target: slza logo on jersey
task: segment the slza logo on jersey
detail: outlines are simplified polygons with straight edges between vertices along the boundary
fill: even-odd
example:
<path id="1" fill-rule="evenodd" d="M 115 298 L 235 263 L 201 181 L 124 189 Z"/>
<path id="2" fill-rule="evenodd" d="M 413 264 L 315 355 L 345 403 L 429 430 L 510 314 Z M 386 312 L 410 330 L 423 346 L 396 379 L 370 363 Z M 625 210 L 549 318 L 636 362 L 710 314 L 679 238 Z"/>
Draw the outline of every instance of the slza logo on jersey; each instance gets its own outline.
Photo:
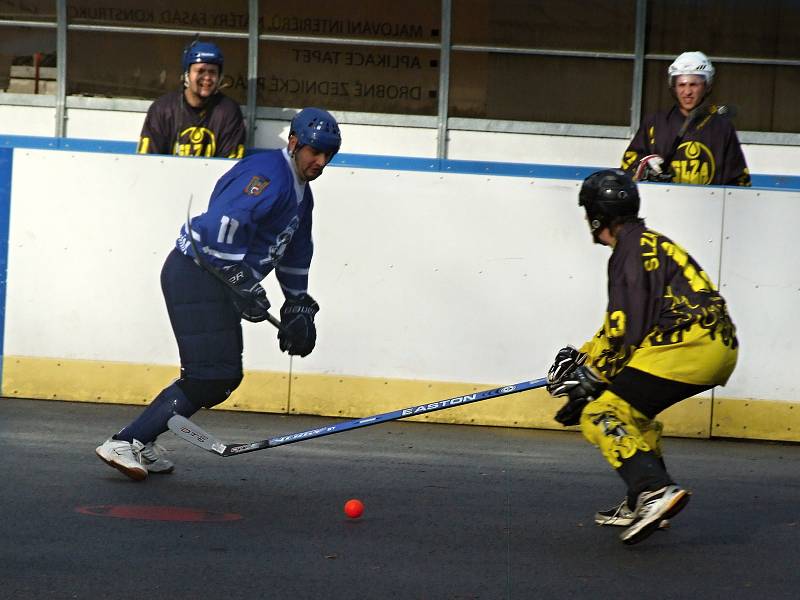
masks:
<path id="1" fill-rule="evenodd" d="M 253 196 L 257 196 L 261 194 L 269 185 L 271 181 L 267 178 L 256 175 L 252 177 L 250 181 L 247 185 L 244 191 L 247 194 Z"/>
<path id="2" fill-rule="evenodd" d="M 176 142 L 173 154 L 180 156 L 198 156 L 213 157 L 216 153 L 216 141 L 215 134 L 210 130 L 204 127 L 189 127 L 181 131 Z"/>
<path id="3" fill-rule="evenodd" d="M 675 158 L 670 162 L 674 176 L 673 181 L 677 183 L 698 184 L 711 184 L 716 170 L 714 157 L 710 149 L 704 144 L 698 141 L 687 141 L 679 145 Z"/>

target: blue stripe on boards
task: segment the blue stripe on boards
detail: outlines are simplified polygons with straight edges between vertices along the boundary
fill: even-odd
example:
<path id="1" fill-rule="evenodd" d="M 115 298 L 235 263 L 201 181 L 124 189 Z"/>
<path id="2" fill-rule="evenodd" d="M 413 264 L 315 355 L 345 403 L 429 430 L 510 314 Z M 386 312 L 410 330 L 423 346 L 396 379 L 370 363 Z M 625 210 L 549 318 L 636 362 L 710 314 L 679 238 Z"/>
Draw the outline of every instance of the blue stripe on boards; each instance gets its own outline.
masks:
<path id="1" fill-rule="evenodd" d="M 4 340 L 6 305 L 6 294 L 8 259 L 9 222 L 11 195 L 11 184 L 13 157 L 13 150 L 8 148 L 0 148 L 0 386 L 2 382 L 2 361 L 4 353 Z"/>
<path id="2" fill-rule="evenodd" d="M 138 143 L 124 141 L 80 139 L 13 135 L 0 135 L 0 148 L 17 148 L 63 150 L 69 150 L 87 152 L 99 152 L 115 154 L 134 154 Z"/>
<path id="3" fill-rule="evenodd" d="M 405 157 L 341 153 L 336 156 L 330 165 L 334 166 L 358 168 L 383 169 L 397 171 L 411 171 L 449 173 L 556 179 L 574 179 L 581 180 L 601 168 L 523 163 L 503 163 L 499 162 Z"/>
<path id="4" fill-rule="evenodd" d="M 331 163 L 333 167 L 445 173 L 572 180 L 582 180 L 593 172 L 607 166 L 588 167 L 526 163 L 514 163 L 393 156 L 339 153 Z M 0 135 L 0 148 L 26 148 L 108 153 L 113 154 L 134 154 L 138 143 L 128 141 L 61 138 L 29 136 Z M 800 176 L 763 174 L 751 174 L 752 184 L 754 188 L 785 190 L 800 190 Z M 266 149 L 249 149 L 248 154 L 260 152 Z"/>

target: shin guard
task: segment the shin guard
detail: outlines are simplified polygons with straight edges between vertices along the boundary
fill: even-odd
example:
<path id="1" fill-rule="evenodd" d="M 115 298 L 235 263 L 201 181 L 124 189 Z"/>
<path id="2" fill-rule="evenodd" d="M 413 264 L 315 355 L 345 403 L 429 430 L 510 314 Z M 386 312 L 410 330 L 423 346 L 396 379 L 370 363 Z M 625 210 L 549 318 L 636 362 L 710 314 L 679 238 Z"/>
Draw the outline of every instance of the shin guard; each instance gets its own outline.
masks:
<path id="1" fill-rule="evenodd" d="M 190 402 L 180 387 L 174 383 L 161 391 L 158 395 L 133 422 L 124 428 L 120 432 L 113 436 L 116 439 L 130 442 L 135 439 L 145 444 L 154 441 L 156 437 L 167 430 L 167 422 L 172 415 L 176 413 L 188 418 L 201 408 Z"/>
<path id="2" fill-rule="evenodd" d="M 663 465 L 663 461 L 652 452 L 638 452 L 629 458 L 622 461 L 622 465 L 616 470 L 628 487 L 628 506 L 636 506 L 637 497 L 644 491 L 659 489 L 664 486 L 674 484 Z"/>

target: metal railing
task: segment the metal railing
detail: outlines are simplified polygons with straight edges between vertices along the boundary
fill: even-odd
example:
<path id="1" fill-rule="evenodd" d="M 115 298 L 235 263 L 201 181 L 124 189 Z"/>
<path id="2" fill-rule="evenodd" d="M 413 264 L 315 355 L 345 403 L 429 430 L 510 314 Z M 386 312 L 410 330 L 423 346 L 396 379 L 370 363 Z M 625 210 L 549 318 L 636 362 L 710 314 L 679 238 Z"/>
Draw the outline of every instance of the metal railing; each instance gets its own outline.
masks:
<path id="1" fill-rule="evenodd" d="M 438 104 L 436 116 L 370 113 L 351 111 L 333 111 L 343 123 L 386 125 L 437 129 L 437 158 L 447 158 L 447 138 L 450 130 L 614 138 L 629 138 L 638 128 L 642 113 L 644 66 L 646 60 L 672 60 L 674 56 L 644 53 L 647 18 L 647 0 L 636 0 L 634 52 L 630 53 L 620 52 L 601 52 L 451 43 L 452 0 L 441 0 L 441 39 L 440 43 L 381 40 L 364 40 L 333 36 L 328 37 L 286 34 L 260 34 L 258 30 L 259 0 L 248 0 L 249 27 L 247 32 L 197 31 L 200 35 L 211 38 L 248 40 L 248 84 L 245 114 L 251 146 L 257 119 L 279 118 L 285 121 L 288 113 L 283 107 L 257 107 L 258 48 L 260 42 L 306 42 L 322 44 L 438 50 L 440 55 Z M 563 123 L 449 117 L 450 59 L 453 52 L 495 53 L 554 57 L 591 58 L 633 61 L 633 72 L 629 126 L 610 126 Z M 57 22 L 14 20 L 0 20 L 0 31 L 5 26 L 55 29 L 57 53 L 57 91 L 54 97 L 23 94 L 0 93 L 0 104 L 36 106 L 54 106 L 56 110 L 55 137 L 64 137 L 66 128 L 67 110 L 73 108 L 145 112 L 152 101 L 117 98 L 86 98 L 66 96 L 67 31 L 183 36 L 189 33 L 184 29 L 78 24 L 68 24 L 66 0 L 57 0 Z M 783 145 L 800 145 L 800 133 L 738 132 L 742 142 Z M 713 61 L 723 63 L 800 66 L 799 60 L 740 58 L 715 56 Z"/>

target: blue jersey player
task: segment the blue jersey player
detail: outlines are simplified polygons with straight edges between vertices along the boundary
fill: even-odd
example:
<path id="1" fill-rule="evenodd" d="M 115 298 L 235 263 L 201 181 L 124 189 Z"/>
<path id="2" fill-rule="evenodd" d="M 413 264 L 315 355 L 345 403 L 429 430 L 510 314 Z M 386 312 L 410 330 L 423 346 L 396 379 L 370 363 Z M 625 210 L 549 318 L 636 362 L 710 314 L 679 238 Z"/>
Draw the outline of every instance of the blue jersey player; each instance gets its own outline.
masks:
<path id="1" fill-rule="evenodd" d="M 167 420 L 175 413 L 188 417 L 201 409 L 221 404 L 239 385 L 243 376 L 241 319 L 257 322 L 269 319 L 269 302 L 260 281 L 274 269 L 285 298 L 280 313 L 279 346 L 283 352 L 303 357 L 312 352 L 316 341 L 315 316 L 320 307 L 307 292 L 309 266 L 313 251 L 311 233 L 313 198 L 309 183 L 318 177 L 340 148 L 341 136 L 336 120 L 327 112 L 317 108 L 304 108 L 292 120 L 287 148 L 248 155 L 220 178 L 212 192 L 207 211 L 182 227 L 175 247 L 167 257 L 161 273 L 161 284 L 170 320 L 178 344 L 181 364 L 180 378 L 160 392 L 139 417 L 95 449 L 101 459 L 134 480 L 144 480 L 149 473 L 169 473 L 174 465 L 163 456 L 155 438 L 167 429 Z"/>

